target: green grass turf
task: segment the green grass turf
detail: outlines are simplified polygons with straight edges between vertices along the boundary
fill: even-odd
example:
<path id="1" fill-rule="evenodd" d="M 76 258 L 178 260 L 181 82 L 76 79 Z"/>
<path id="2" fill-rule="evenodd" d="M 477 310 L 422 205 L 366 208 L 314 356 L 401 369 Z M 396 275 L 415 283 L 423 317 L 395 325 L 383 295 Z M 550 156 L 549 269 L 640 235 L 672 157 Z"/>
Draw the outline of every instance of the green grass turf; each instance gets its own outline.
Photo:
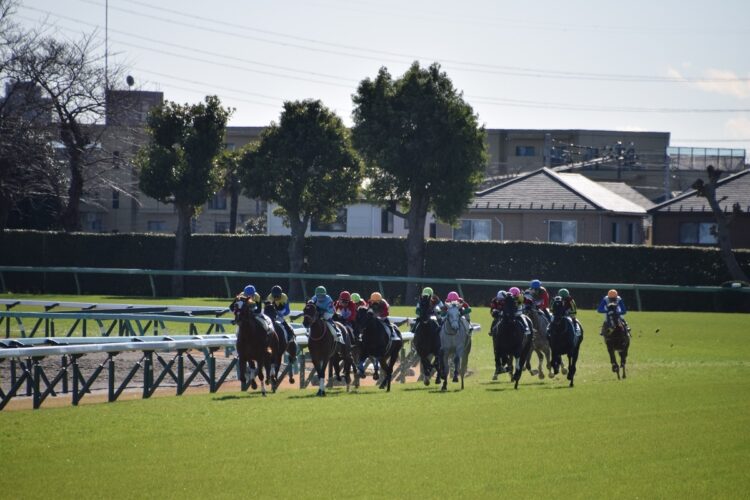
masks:
<path id="1" fill-rule="evenodd" d="M 750 487 L 750 361 L 750 329 L 747 314 L 628 313 L 633 334 L 628 380 L 616 381 L 597 330 L 601 315 L 585 310 L 579 316 L 586 330 L 575 388 L 569 389 L 563 379 L 541 381 L 525 373 L 516 392 L 506 379 L 490 382 L 493 366 L 486 308 L 476 308 L 472 319 L 484 327 L 475 337 L 466 389 L 441 393 L 417 383 L 395 384 L 390 395 L 369 386 L 349 395 L 337 388 L 325 399 L 313 397 L 315 389 L 283 391 L 263 399 L 256 393 L 225 392 L 24 411 L 0 412 L 0 498 L 54 497 L 284 497 L 307 498 L 346 497 L 451 498 L 559 496 L 566 498 L 745 498 Z M 393 315 L 409 315 L 411 308 L 394 308 Z M 204 300 L 190 299 L 178 303 L 208 303 Z"/>

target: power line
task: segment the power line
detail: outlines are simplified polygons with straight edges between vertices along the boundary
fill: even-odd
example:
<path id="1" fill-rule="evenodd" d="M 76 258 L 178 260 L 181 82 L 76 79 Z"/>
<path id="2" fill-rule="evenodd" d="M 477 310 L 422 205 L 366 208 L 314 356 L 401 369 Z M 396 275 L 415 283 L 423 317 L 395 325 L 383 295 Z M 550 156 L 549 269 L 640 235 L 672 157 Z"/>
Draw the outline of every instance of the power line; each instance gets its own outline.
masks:
<path id="1" fill-rule="evenodd" d="M 347 45 L 338 44 L 271 31 L 241 26 L 223 21 L 153 6 L 132 0 L 131 3 L 181 16 L 225 26 L 236 26 L 246 31 L 255 31 L 291 39 L 354 51 L 386 55 L 411 60 L 427 60 L 440 61 L 458 66 L 458 69 L 465 71 L 526 77 L 560 79 L 595 80 L 629 82 L 660 82 L 683 83 L 716 82 L 731 82 L 750 81 L 750 78 L 714 78 L 666 77 L 650 75 L 615 74 L 575 72 L 488 64 L 441 58 L 427 57 L 423 55 L 403 54 Z M 305 50 L 378 61 L 382 63 L 384 58 L 317 48 L 234 33 L 224 29 L 220 31 L 216 29 L 157 16 L 118 7 L 110 7 L 115 10 L 141 17 L 146 17 L 163 22 L 197 29 L 215 34 L 220 34 Z M 82 2 L 102 7 L 102 4 L 92 0 L 78 0 Z M 391 62 L 404 63 L 403 59 Z"/>

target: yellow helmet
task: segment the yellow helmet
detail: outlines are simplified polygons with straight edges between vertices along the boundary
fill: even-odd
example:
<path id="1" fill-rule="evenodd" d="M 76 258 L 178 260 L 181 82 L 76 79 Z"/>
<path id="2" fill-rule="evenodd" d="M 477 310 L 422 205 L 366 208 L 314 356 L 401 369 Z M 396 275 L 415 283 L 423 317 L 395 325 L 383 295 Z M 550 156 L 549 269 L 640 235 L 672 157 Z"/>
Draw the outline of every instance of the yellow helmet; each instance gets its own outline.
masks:
<path id="1" fill-rule="evenodd" d="M 370 297 L 370 301 L 373 302 L 380 302 L 382 299 L 382 295 L 378 292 L 373 292 Z"/>
<path id="2" fill-rule="evenodd" d="M 618 292 L 614 289 L 612 289 L 607 292 L 607 297 L 611 299 L 616 298 L 617 298 L 618 294 Z"/>

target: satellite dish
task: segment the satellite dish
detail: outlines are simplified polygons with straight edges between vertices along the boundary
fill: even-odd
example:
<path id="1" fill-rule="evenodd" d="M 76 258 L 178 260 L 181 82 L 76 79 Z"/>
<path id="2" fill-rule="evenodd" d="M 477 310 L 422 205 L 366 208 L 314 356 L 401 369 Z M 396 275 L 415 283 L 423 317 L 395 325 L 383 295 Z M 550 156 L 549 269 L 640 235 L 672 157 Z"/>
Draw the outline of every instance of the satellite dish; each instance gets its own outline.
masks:
<path id="1" fill-rule="evenodd" d="M 131 75 L 127 75 L 126 80 L 127 85 L 130 87 L 131 87 L 135 84 L 134 79 Z"/>

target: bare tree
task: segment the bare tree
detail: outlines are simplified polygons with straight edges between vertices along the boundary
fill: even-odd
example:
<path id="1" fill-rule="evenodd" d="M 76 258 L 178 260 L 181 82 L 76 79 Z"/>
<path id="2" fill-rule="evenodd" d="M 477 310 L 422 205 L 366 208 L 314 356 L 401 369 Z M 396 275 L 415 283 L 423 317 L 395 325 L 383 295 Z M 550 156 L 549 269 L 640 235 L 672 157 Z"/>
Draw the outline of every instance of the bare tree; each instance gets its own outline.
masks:
<path id="1" fill-rule="evenodd" d="M 705 182 L 701 179 L 696 180 L 692 186 L 696 191 L 698 196 L 705 197 L 712 210 L 717 224 L 716 229 L 717 237 L 722 257 L 731 275 L 734 280 L 748 281 L 748 278 L 738 263 L 732 250 L 730 231 L 730 225 L 735 214 L 741 213 L 741 208 L 738 202 L 733 205 L 731 213 L 725 213 L 719 203 L 727 198 L 717 199 L 717 188 L 720 176 L 722 171 L 710 165 L 707 168 L 708 182 Z"/>

